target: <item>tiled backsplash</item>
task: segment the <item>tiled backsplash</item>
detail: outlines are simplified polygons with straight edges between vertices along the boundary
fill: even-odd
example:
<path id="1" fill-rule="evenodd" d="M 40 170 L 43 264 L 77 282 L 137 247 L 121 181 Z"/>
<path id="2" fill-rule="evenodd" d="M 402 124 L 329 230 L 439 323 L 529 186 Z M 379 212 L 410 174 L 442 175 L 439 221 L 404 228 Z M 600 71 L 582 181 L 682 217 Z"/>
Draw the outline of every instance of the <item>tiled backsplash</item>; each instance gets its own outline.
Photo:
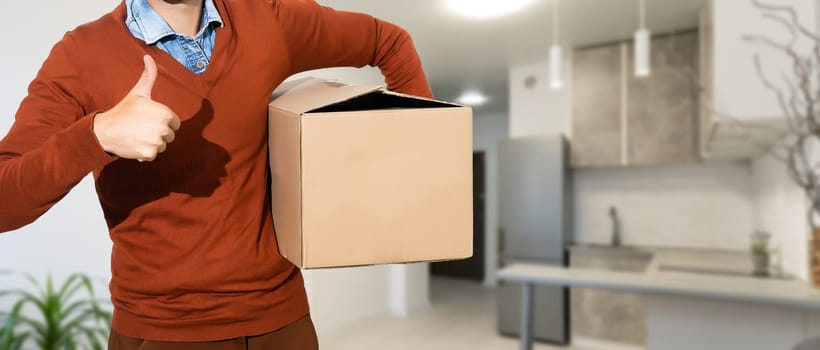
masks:
<path id="1" fill-rule="evenodd" d="M 622 240 L 624 245 L 642 245 L 744 250 L 748 248 L 750 234 L 753 230 L 753 191 L 751 168 L 748 162 L 724 162 L 684 165 L 576 170 L 574 179 L 575 201 L 575 230 L 577 243 L 609 243 L 612 232 L 612 222 L 608 214 L 609 206 L 615 206 L 622 221 Z"/>

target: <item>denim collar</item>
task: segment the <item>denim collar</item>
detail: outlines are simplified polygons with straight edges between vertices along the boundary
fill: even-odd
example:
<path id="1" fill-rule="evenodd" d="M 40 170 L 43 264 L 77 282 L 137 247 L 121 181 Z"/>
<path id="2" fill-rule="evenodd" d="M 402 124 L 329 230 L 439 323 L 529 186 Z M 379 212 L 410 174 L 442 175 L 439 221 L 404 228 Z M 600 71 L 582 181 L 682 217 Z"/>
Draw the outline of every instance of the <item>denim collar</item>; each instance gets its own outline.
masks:
<path id="1" fill-rule="evenodd" d="M 133 34 L 138 38 L 146 42 L 147 45 L 151 45 L 168 36 L 178 34 L 167 23 L 150 5 L 147 0 L 129 0 L 126 7 L 127 13 L 126 25 Z M 200 37 L 205 30 L 213 23 L 217 23 L 220 27 L 224 26 L 223 22 L 215 6 L 213 0 L 204 0 L 204 5 L 199 29 L 194 38 Z"/>

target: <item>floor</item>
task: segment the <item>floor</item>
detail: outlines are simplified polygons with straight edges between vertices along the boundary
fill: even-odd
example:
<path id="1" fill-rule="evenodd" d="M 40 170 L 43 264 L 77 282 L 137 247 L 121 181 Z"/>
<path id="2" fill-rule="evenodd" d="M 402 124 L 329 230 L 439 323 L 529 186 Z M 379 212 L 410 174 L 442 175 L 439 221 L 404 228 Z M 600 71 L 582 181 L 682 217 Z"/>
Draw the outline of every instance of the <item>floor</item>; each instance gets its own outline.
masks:
<path id="1" fill-rule="evenodd" d="M 431 306 L 414 312 L 406 319 L 390 317 L 376 318 L 320 334 L 320 346 L 322 350 L 345 350 L 378 349 L 401 350 L 462 350 L 519 349 L 520 345 L 516 339 L 498 336 L 495 327 L 495 289 L 484 287 L 480 283 L 456 280 L 433 278 L 431 282 Z M 535 350 L 599 350 L 601 348 L 559 347 L 536 343 Z"/>

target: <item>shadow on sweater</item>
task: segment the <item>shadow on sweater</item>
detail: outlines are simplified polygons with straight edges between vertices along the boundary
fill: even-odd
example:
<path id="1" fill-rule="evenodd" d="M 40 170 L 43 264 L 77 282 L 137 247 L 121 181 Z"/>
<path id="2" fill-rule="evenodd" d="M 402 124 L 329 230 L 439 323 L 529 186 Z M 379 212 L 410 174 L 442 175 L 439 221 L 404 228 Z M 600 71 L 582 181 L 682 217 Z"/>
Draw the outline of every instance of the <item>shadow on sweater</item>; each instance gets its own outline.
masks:
<path id="1" fill-rule="evenodd" d="M 176 139 L 153 162 L 139 162 L 135 160 L 119 159 L 106 166 L 100 173 L 96 185 L 108 226 L 112 228 L 126 220 L 133 210 L 174 194 L 181 194 L 200 198 L 212 196 L 227 175 L 226 165 L 231 159 L 229 153 L 221 146 L 204 138 L 203 131 L 214 119 L 214 110 L 209 100 L 203 100 L 200 108 L 193 117 L 187 119 L 180 115 L 183 121 L 180 128 L 176 133 Z M 183 210 L 186 208 L 163 208 L 167 210 Z"/>

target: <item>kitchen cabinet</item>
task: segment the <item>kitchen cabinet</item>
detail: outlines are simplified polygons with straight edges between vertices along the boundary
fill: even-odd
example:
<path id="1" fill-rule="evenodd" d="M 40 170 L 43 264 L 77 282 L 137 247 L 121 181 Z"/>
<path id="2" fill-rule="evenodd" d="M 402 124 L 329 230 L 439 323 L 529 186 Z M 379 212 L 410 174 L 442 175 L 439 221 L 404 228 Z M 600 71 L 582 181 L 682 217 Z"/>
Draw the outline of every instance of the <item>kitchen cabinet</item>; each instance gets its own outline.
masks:
<path id="1" fill-rule="evenodd" d="M 572 92 L 573 99 L 572 110 L 572 164 L 575 167 L 616 165 L 621 163 L 622 120 L 621 116 L 622 100 L 622 49 L 620 45 L 608 45 L 576 50 L 573 55 Z"/>
<path id="2" fill-rule="evenodd" d="M 636 293 L 582 288 L 571 288 L 571 326 L 573 338 L 592 339 L 605 342 L 643 347 L 646 342 L 646 309 L 644 296 Z M 650 250 L 622 247 L 579 245 L 570 248 L 570 267 L 624 272 L 643 273 L 648 269 L 653 258 L 653 254 Z"/>
<path id="3" fill-rule="evenodd" d="M 573 54 L 572 101 L 572 166 L 579 167 L 620 166 L 692 162 L 699 159 L 697 120 L 698 114 L 697 87 L 696 83 L 698 68 L 698 36 L 696 30 L 653 37 L 651 50 L 652 74 L 647 77 L 635 77 L 633 73 L 633 49 L 631 43 L 624 42 L 593 47 L 576 49 Z"/>
<path id="4" fill-rule="evenodd" d="M 627 162 L 631 165 L 695 162 L 699 158 L 697 121 L 698 113 L 697 87 L 696 82 L 698 69 L 697 62 L 697 32 L 682 33 L 653 38 L 651 61 L 652 72 L 650 76 L 640 78 L 628 73 L 627 90 Z M 634 52 L 631 42 L 628 46 L 628 72 L 633 72 Z"/>
<path id="5" fill-rule="evenodd" d="M 785 32 L 782 23 L 768 18 L 750 2 L 730 2 L 707 0 L 702 9 L 699 26 L 702 30 L 700 34 L 701 90 L 700 146 L 703 158 L 711 160 L 726 160 L 753 159 L 766 152 L 781 141 L 788 126 L 775 94 L 764 85 L 754 63 L 754 57 L 759 56 L 765 75 L 784 91 L 788 90 L 783 83 L 783 76 L 793 79 L 793 64 L 786 54 L 763 45 L 745 40 L 746 36 Z M 781 4 L 791 7 L 798 13 L 812 13 L 815 3 L 810 1 L 789 0 Z M 801 55 L 811 55 L 807 50 L 814 46 L 814 40 L 800 38 L 793 44 Z M 801 17 L 802 24 L 808 28 L 814 28 L 818 21 Z M 788 36 L 773 36 L 774 41 L 784 41 Z"/>

